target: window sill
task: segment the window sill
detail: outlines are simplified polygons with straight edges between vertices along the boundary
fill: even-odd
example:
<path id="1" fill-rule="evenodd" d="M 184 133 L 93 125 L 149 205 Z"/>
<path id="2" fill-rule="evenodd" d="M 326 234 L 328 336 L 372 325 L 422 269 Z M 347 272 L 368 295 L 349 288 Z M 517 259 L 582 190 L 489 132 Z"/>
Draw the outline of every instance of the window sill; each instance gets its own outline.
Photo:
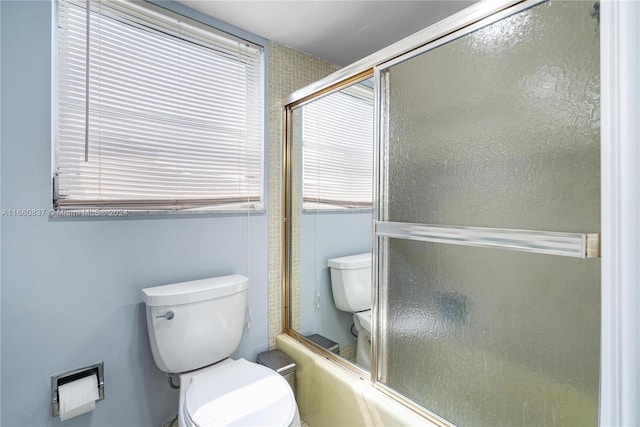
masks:
<path id="1" fill-rule="evenodd" d="M 315 209 L 307 208 L 302 210 L 303 215 L 331 214 L 357 214 L 372 213 L 372 208 L 329 208 Z"/>
<path id="2" fill-rule="evenodd" d="M 235 209 L 201 209 L 179 210 L 138 210 L 116 209 L 92 209 L 88 208 L 78 209 L 51 209 L 49 212 L 49 218 L 54 219 L 118 219 L 135 218 L 140 219 L 144 217 L 170 217 L 174 218 L 187 217 L 202 217 L 259 215 L 266 214 L 266 208 L 263 207 L 258 209 L 245 210 Z"/>

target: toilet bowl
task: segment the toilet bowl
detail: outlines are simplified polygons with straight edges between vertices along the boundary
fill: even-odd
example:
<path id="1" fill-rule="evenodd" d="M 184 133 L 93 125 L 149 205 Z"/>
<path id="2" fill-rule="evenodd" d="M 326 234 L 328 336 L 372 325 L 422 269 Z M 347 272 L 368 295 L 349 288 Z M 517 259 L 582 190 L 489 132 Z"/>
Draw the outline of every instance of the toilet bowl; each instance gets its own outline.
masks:
<path id="1" fill-rule="evenodd" d="M 301 423 L 292 389 L 284 378 L 271 369 L 242 359 L 234 360 L 229 357 L 238 347 L 243 331 L 249 279 L 240 275 L 225 276 L 142 289 L 143 299 L 146 305 L 148 333 L 153 357 L 157 367 L 164 372 L 180 375 L 180 394 L 178 408 L 178 427 L 250 426 L 299 427 Z"/>
<path id="2" fill-rule="evenodd" d="M 179 413 L 179 426 L 184 427 L 223 426 L 283 426 L 296 427 L 300 426 L 300 419 L 291 388 L 285 379 L 268 368 L 242 359 L 235 360 L 225 359 L 224 361 L 210 367 L 180 375 L 180 383 L 186 385 L 180 394 Z"/>
<path id="3" fill-rule="evenodd" d="M 354 313 L 353 318 L 357 334 L 356 355 L 356 364 L 370 371 L 371 365 L 371 310 L 365 310 L 365 311 Z"/>
<path id="4" fill-rule="evenodd" d="M 330 270 L 332 292 L 334 303 L 339 310 L 352 313 L 354 325 L 357 333 L 356 350 L 356 364 L 370 371 L 371 359 L 371 308 L 372 302 L 371 283 L 371 265 L 372 253 L 364 253 L 337 258 L 329 259 L 327 263 Z"/>

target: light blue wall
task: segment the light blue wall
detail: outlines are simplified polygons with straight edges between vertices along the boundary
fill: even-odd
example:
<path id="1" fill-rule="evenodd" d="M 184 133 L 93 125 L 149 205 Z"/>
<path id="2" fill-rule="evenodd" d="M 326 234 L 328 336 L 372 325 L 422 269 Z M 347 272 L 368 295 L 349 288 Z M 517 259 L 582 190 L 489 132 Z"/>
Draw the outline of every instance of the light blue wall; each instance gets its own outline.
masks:
<path id="1" fill-rule="evenodd" d="M 177 413 L 178 393 L 168 387 L 165 375 L 154 366 L 148 342 L 144 307 L 139 290 L 145 287 L 198 278 L 235 273 L 247 274 L 250 278 L 249 304 L 252 310 L 251 329 L 245 331 L 240 347 L 234 356 L 254 360 L 256 354 L 268 347 L 267 316 L 267 218 L 264 213 L 252 216 L 140 217 L 121 220 L 107 219 L 51 219 L 47 216 L 29 217 L 4 216 L 1 223 L 1 262 L 2 410 L 0 423 L 3 427 L 59 425 L 60 421 L 51 417 L 50 376 L 64 371 L 100 361 L 105 363 L 106 400 L 98 403 L 95 412 L 66 421 L 64 426 L 157 426 L 170 420 Z M 50 179 L 51 145 L 51 3 L 42 1 L 1 1 L 2 112 L 1 203 L 4 209 L 33 208 L 49 209 L 51 197 Z"/>
<path id="2" fill-rule="evenodd" d="M 307 335 L 318 333 L 344 346 L 355 340 L 349 331 L 353 322 L 352 314 L 340 311 L 335 307 L 331 290 L 330 271 L 327 265 L 329 259 L 361 253 L 370 252 L 372 247 L 372 219 L 371 212 L 346 213 L 334 212 L 325 212 L 319 213 L 307 212 L 302 214 L 301 231 L 300 278 L 301 282 L 300 299 L 301 312 L 300 333 Z M 318 305 L 316 293 L 319 288 L 320 297 Z"/>
<path id="3" fill-rule="evenodd" d="M 1 319 L 2 293 L 2 269 L 1 265 L 2 251 L 2 217 L 0 214 L 0 332 L 2 323 Z M 2 362 L 2 346 L 1 331 L 0 333 L 0 402 L 2 402 L 2 368 L 1 370 Z M 1 31 L 0 32 L 0 80 L 1 82 L 2 70 L 2 64 Z M 2 149 L 1 141 L 2 129 L 2 118 L 0 113 L 0 166 L 2 157 L 1 155 Z M 0 175 L 0 211 L 2 208 L 2 185 L 1 172 Z M 0 27 L 1 29 L 2 15 L 2 2 L 0 2 Z M 0 403 L 0 426 L 2 423 L 2 409 Z M 1 84 L 0 87 L 0 101 L 2 98 Z"/>

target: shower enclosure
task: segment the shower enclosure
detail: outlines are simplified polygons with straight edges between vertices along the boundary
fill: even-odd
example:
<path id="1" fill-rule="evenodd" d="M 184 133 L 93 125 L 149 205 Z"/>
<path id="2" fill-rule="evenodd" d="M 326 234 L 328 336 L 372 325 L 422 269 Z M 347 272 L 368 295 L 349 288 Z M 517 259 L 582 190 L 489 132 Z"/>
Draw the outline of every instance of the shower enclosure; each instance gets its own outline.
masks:
<path id="1" fill-rule="evenodd" d="M 418 47 L 371 65 L 375 76 L 376 129 L 373 220 L 374 276 L 372 378 L 374 385 L 443 424 L 494 426 L 527 425 L 597 425 L 600 352 L 600 100 L 599 21 L 593 1 L 525 1 L 443 31 Z M 323 93 L 340 90 L 338 84 Z"/>
<path id="2" fill-rule="evenodd" d="M 378 266 L 377 380 L 449 421 L 459 425 L 597 425 L 600 309 L 600 259 L 586 259 L 590 242 L 597 248 L 600 219 L 599 45 L 597 21 L 590 16 L 589 2 L 551 2 L 515 14 L 481 29 L 383 65 L 376 71 L 383 100 L 380 115 L 379 217 L 376 226 L 379 259 Z"/>

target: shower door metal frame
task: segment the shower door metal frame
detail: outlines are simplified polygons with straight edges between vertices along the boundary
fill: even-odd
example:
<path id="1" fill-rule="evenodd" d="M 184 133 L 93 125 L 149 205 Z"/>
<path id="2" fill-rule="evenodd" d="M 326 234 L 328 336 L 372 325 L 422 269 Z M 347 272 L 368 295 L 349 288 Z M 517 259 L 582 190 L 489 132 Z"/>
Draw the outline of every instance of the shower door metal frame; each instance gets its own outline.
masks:
<path id="1" fill-rule="evenodd" d="M 640 150 L 636 143 L 640 137 L 640 127 L 637 122 L 640 97 L 638 89 L 640 42 L 637 36 L 640 28 L 640 5 L 636 2 L 622 2 L 603 0 L 600 10 L 602 120 L 601 141 L 602 211 L 602 316 L 599 425 L 637 425 L 640 421 L 636 400 L 640 393 L 640 385 L 634 382 L 639 370 L 640 342 L 636 329 L 640 316 L 638 309 L 640 273 L 637 266 L 640 253 L 637 237 L 640 221 Z M 322 96 L 327 89 L 419 47 L 434 44 L 448 35 L 482 22 L 486 26 L 496 14 L 510 15 L 543 2 L 544 0 L 512 0 L 498 1 L 484 0 L 448 18 L 369 56 L 293 93 L 285 101 L 285 124 L 288 124 L 291 105 Z M 284 163 L 283 167 L 284 191 L 282 286 L 282 307 L 283 333 L 296 336 L 290 327 L 290 312 L 289 295 L 291 259 L 291 246 L 290 153 L 289 128 L 285 127 Z M 402 396 L 375 381 L 375 372 L 372 368 L 372 384 L 387 394 L 420 413 L 425 412 Z M 361 371 L 353 365 L 343 363 L 330 352 L 316 346 L 315 350 L 348 369 Z M 374 313 L 373 328 L 377 329 L 379 320 Z M 376 111 L 376 133 L 379 118 Z M 374 90 L 379 93 L 378 80 Z M 374 251 L 374 263 L 379 263 Z M 374 186 L 381 185 L 374 180 Z"/>

